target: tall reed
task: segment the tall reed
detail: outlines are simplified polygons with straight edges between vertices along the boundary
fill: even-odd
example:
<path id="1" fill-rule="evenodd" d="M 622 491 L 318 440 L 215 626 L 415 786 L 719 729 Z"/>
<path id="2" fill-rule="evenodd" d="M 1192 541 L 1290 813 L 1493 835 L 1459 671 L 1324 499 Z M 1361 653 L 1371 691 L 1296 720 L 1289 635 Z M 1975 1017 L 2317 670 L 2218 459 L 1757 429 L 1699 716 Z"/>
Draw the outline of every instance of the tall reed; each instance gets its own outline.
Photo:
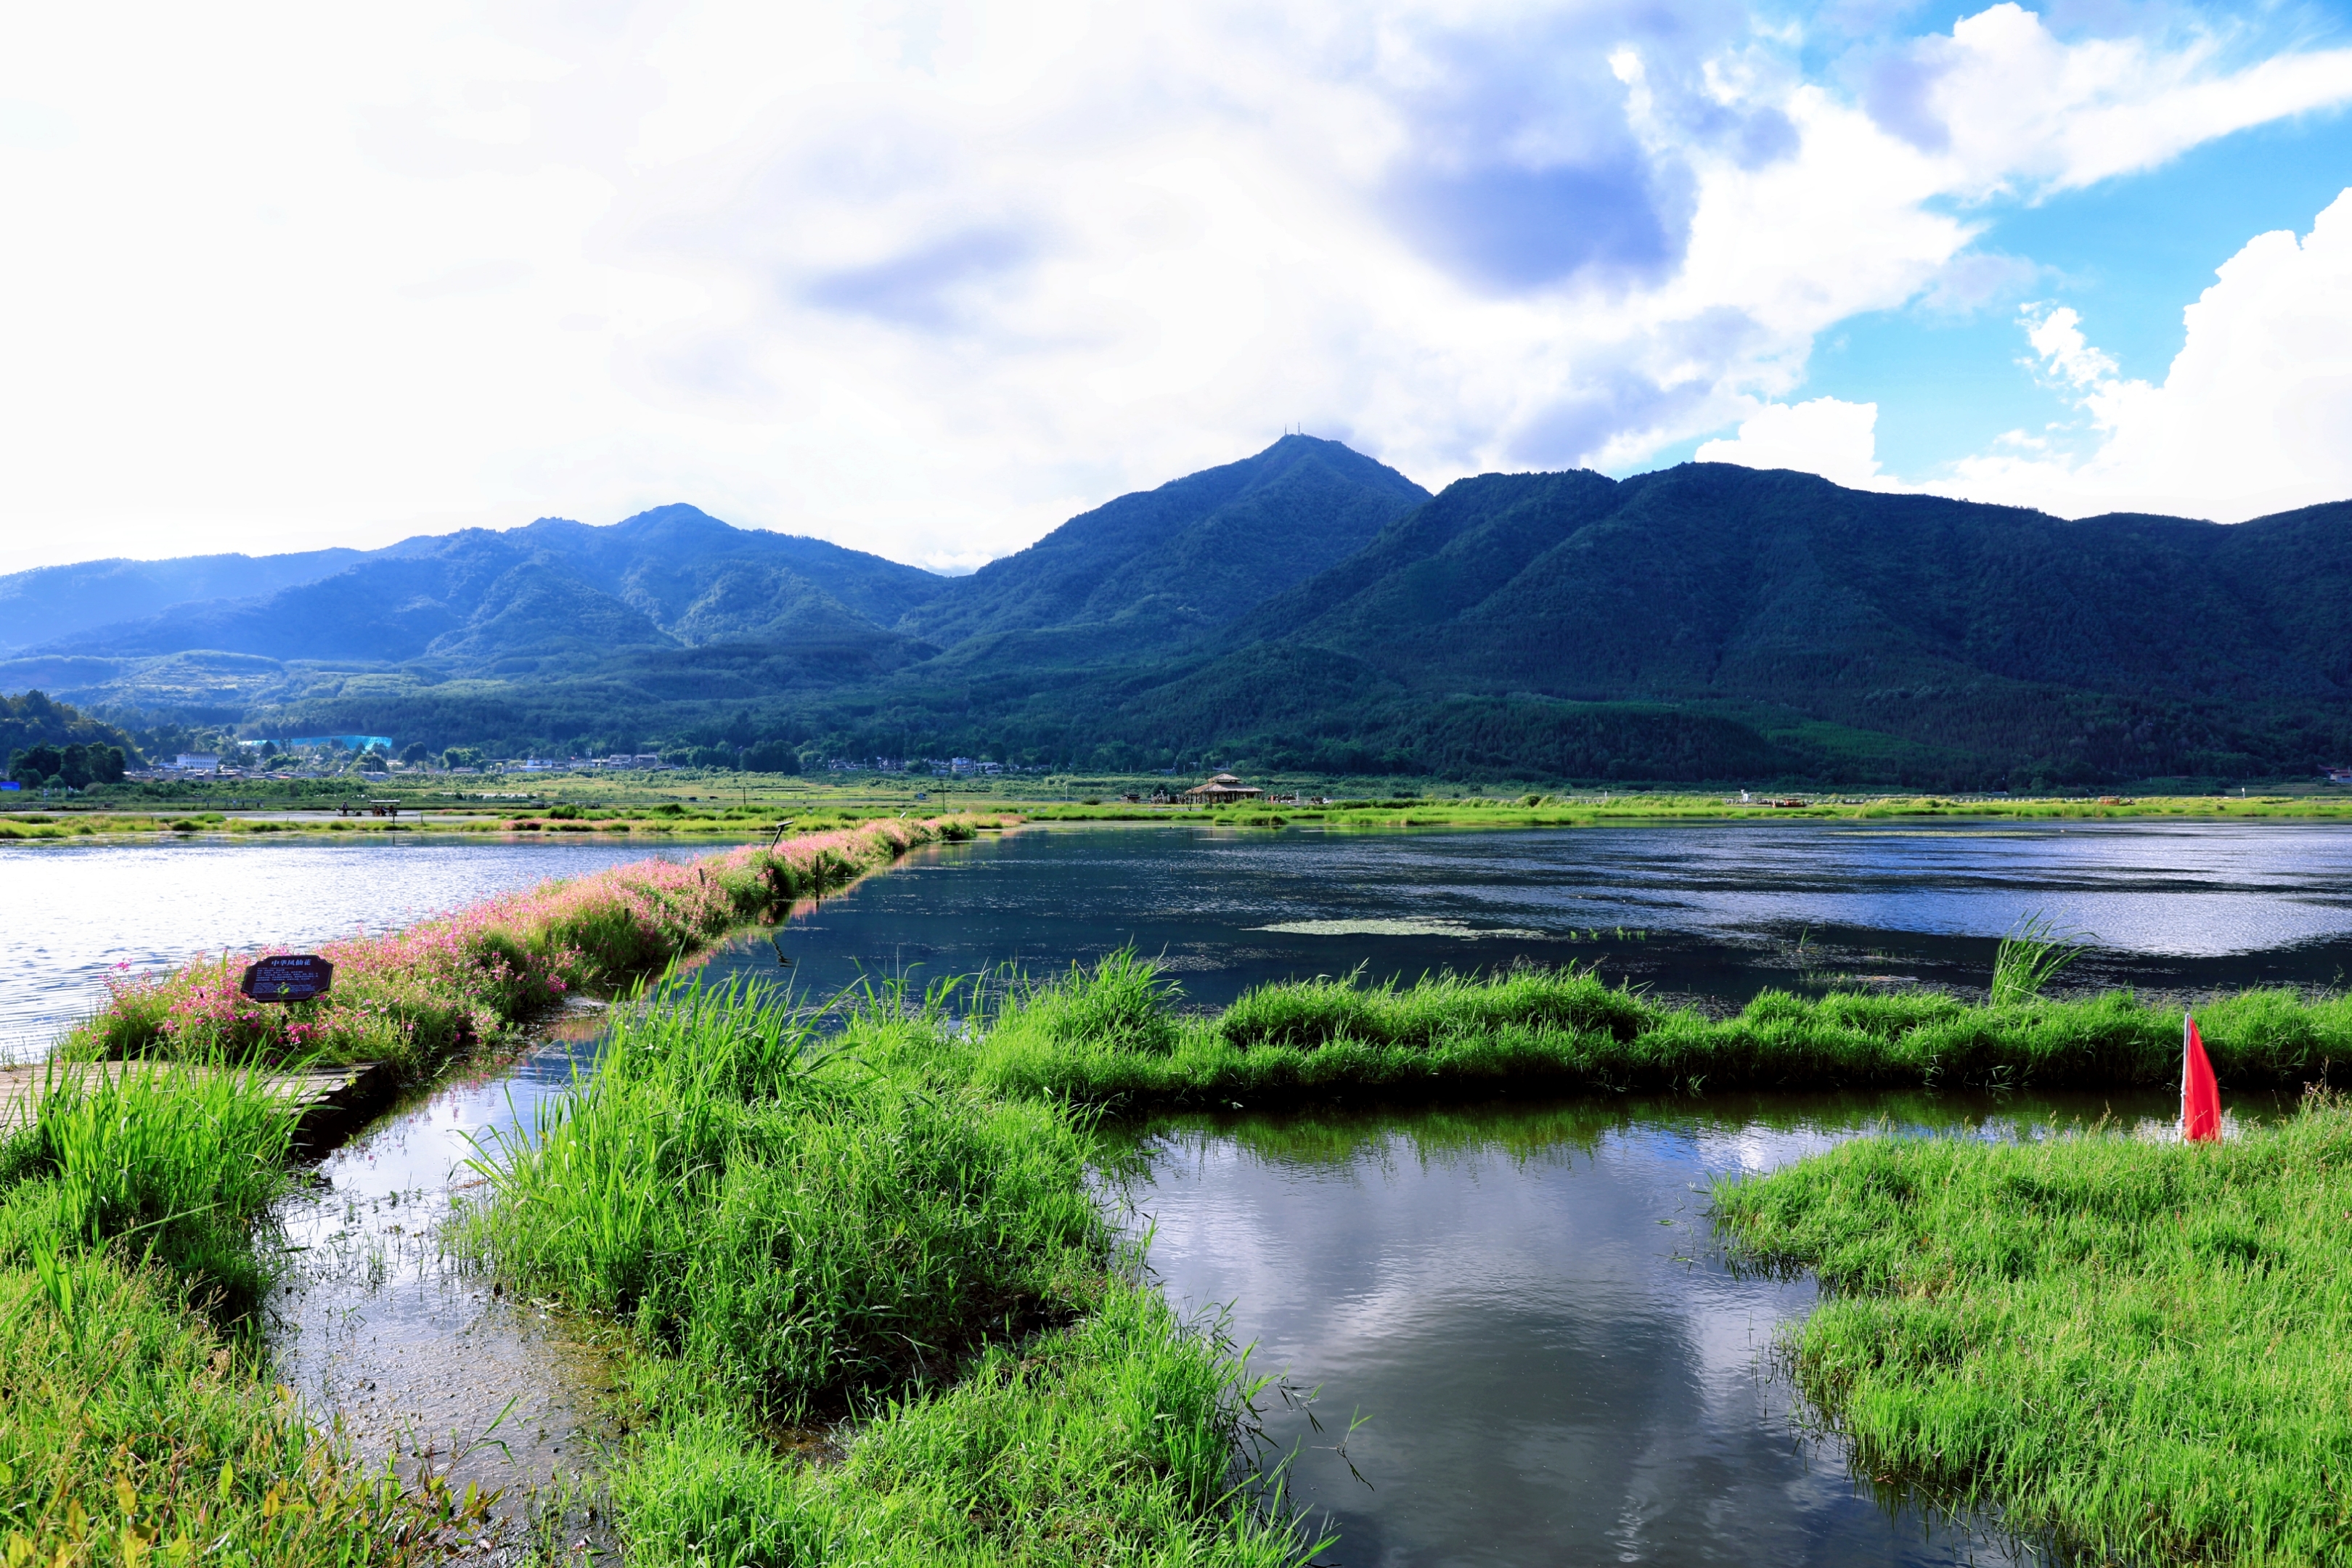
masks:
<path id="1" fill-rule="evenodd" d="M 647 1420 L 611 1483 L 633 1559 L 649 1563 L 1183 1562 L 1276 1568 L 1303 1559 L 1296 1532 L 1234 1484 L 1254 1384 L 1228 1344 L 1178 1323 L 1154 1291 L 1110 1277 L 1111 1233 L 1088 1187 L 1089 1128 L 1065 1104 L 994 1100 L 968 1084 L 950 993 L 881 984 L 863 991 L 830 1038 L 780 995 L 738 981 L 663 984 L 617 1021 L 599 1070 L 544 1110 L 529 1136 L 495 1141 L 479 1160 L 488 1201 L 467 1220 L 467 1241 L 510 1279 L 625 1327 L 636 1352 L 633 1383 Z M 820 1473 L 774 1447 L 776 1425 L 857 1417 L 843 1467 Z M 1133 969 L 1066 1014 L 1116 1031 L 1135 1016 Z"/>

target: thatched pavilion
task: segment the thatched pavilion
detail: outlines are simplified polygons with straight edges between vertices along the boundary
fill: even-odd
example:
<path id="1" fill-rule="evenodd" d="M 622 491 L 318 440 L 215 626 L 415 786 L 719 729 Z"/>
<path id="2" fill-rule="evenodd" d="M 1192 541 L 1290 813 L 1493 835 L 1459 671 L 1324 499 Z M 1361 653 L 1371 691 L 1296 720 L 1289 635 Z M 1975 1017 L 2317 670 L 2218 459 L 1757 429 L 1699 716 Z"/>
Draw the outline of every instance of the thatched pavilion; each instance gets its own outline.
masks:
<path id="1" fill-rule="evenodd" d="M 1219 773 L 1201 784 L 1184 792 L 1185 800 L 1213 805 L 1257 798 L 1265 793 L 1261 788 L 1244 784 L 1239 778 L 1228 773 Z"/>

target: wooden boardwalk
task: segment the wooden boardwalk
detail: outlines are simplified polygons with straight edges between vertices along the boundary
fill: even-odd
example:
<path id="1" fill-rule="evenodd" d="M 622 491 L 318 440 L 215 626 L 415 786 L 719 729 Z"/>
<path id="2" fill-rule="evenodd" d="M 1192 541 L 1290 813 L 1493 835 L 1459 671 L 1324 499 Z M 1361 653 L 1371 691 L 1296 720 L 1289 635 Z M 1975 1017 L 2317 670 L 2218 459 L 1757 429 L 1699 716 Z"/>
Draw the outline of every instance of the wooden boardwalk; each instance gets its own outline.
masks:
<path id="1" fill-rule="evenodd" d="M 296 1143 L 304 1152 L 319 1153 L 351 1134 L 396 1088 L 392 1072 L 382 1064 L 363 1063 L 341 1068 L 263 1074 L 270 1091 L 296 1108 L 299 1115 Z M 100 1076 L 152 1068 L 172 1073 L 207 1074 L 220 1069 L 163 1061 L 49 1066 L 42 1063 L 0 1068 L 0 1137 L 31 1122 L 38 1100 L 53 1079 L 92 1082 Z"/>

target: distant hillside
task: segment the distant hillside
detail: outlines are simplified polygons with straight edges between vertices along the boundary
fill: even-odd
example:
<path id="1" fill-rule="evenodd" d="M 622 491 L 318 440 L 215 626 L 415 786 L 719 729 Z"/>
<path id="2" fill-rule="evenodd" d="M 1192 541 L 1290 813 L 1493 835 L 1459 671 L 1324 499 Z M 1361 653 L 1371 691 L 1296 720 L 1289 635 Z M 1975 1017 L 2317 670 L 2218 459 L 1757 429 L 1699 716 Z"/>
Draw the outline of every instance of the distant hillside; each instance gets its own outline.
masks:
<path id="1" fill-rule="evenodd" d="M 512 673 L 596 660 L 620 649 L 687 647 L 722 642 L 860 644 L 886 657 L 908 640 L 884 628 L 945 586 L 948 579 L 820 541 L 733 528 L 688 507 L 670 505 L 604 529 L 551 518 L 507 532 L 479 530 L 407 541 L 272 593 L 181 603 L 152 616 L 80 629 L 21 655 L 144 660 L 196 651 L 251 655 L 277 660 L 385 665 L 424 661 L 451 674 Z"/>
<path id="2" fill-rule="evenodd" d="M 36 690 L 11 697 L 0 695 L 0 760 L 11 759 L 19 752 L 45 746 L 61 749 L 72 745 L 109 745 L 121 749 L 126 761 L 135 765 L 142 760 L 139 749 L 125 731 L 84 714 Z"/>
<path id="3" fill-rule="evenodd" d="M 156 615 L 173 606 L 205 600 L 260 597 L 299 584 L 317 581 L 362 559 L 365 552 L 346 548 L 257 557 L 226 554 L 155 561 L 108 560 L 29 570 L 0 577 L 0 654 L 43 646 L 104 625 Z"/>
<path id="4" fill-rule="evenodd" d="M 1305 771 L 1516 778 L 2042 787 L 2165 777 L 2253 778 L 2352 763 L 2352 502 L 2232 525 L 2134 515 L 2068 521 L 2021 510 L 1844 489 L 1811 476 L 1696 463 L 1620 481 L 1589 472 L 1479 476 L 1430 498 L 1401 475 L 1334 443 L 1289 437 L 1253 458 L 1108 502 L 967 579 L 949 580 L 817 542 L 737 530 L 681 506 L 597 529 L 562 521 L 410 542 L 258 600 L 188 603 L 0 662 L 0 684 L 313 732 L 357 731 L 514 750 L 785 743 L 823 757 L 982 755 L 1101 769 L 1186 766 L 1202 758 Z"/>

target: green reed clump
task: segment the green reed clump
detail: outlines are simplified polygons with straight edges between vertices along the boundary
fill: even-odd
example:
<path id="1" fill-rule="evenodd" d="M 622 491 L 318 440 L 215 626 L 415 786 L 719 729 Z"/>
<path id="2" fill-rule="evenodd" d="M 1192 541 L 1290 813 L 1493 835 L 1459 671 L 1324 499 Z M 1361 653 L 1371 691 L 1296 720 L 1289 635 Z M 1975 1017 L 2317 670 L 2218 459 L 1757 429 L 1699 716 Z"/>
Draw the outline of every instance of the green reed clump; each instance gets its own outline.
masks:
<path id="1" fill-rule="evenodd" d="M 1311 1049 L 1342 1038 L 1367 1045 L 1431 1047 L 1450 1037 L 1517 1026 L 1606 1033 L 1616 1039 L 1630 1039 L 1653 1020 L 1657 1011 L 1625 988 L 1607 986 L 1591 968 L 1517 968 L 1484 980 L 1448 973 L 1426 976 L 1407 988 L 1391 982 L 1367 985 L 1358 974 L 1264 985 L 1247 993 L 1220 1016 L 1217 1034 L 1234 1047 L 1290 1046 Z"/>
<path id="2" fill-rule="evenodd" d="M 1223 1335 L 1181 1325 L 1156 1289 L 1120 1283 L 1108 1287 L 1087 1319 L 1019 1346 L 990 1344 L 952 1387 L 929 1397 L 896 1399 L 856 1432 L 839 1466 L 817 1466 L 780 1455 L 721 1411 L 689 1416 L 665 1428 L 614 1481 L 633 1562 L 652 1568 L 721 1563 L 829 1563 L 843 1568 L 929 1568 L 934 1564 L 1179 1563 L 1211 1568 L 1293 1568 L 1313 1555 L 1315 1546 L 1235 1482 L 1235 1436 L 1255 1425 L 1252 1399 L 1262 1391 Z"/>
<path id="3" fill-rule="evenodd" d="M 264 1281 L 249 1242 L 252 1223 L 287 1187 L 286 1167 L 297 1115 L 260 1075 L 218 1060 L 194 1064 L 101 1063 L 80 1067 L 54 1062 L 47 1066 L 34 1119 L 0 1150 L 0 1174 L 7 1199 L 0 1207 L 0 1259 L 115 1245 L 131 1257 L 152 1258 L 192 1281 L 249 1301 Z"/>
<path id="4" fill-rule="evenodd" d="M 1831 1293 L 1794 1337 L 1801 1383 L 1872 1468 L 1996 1506 L 2017 1526 L 2046 1530 L 2101 1560 L 2256 1563 L 2352 1563 L 2352 1515 L 2343 1488 L 2352 1459 L 2352 1109 L 2315 1099 L 2291 1122 L 2206 1146 L 2094 1134 L 2026 1144 L 1885 1139 L 1860 1141 L 1715 1193 L 1717 1221 L 1754 1258 L 1816 1268 Z"/>
<path id="5" fill-rule="evenodd" d="M 312 1429 L 276 1386 L 268 1353 L 247 1313 L 270 1275 L 251 1245 L 254 1223 L 284 1186 L 294 1114 L 259 1077 L 217 1062 L 166 1066 L 141 1063 L 49 1068 L 31 1119 L 0 1143 L 0 1562 L 104 1564 L 221 1561 L 263 1564 L 372 1563 L 413 1561 L 458 1512 L 451 1499 L 424 1500 L 354 1464 L 347 1449 Z"/>
<path id="6" fill-rule="evenodd" d="M 1013 998 L 989 1019 L 969 1058 L 973 1080 L 997 1092 L 1123 1104 L 1265 1101 L 1354 1089 L 1412 1095 L 1489 1091 L 1512 1087 L 1609 1093 L 1704 1089 L 1979 1086 L 2123 1089 L 2177 1082 L 2182 1012 L 2121 992 L 2070 1001 L 2040 997 L 1974 1005 L 1940 993 L 1834 994 L 1812 999 L 1768 990 L 1729 1019 L 1657 1005 L 1584 971 L 1511 971 L 1485 979 L 1439 973 L 1403 986 L 1326 979 L 1259 987 L 1212 1020 L 1182 1018 L 1177 987 L 1142 975 L 1132 954 L 1115 954 L 1093 972 L 1077 972 Z M 2352 998 L 2306 999 L 2288 990 L 2245 992 L 2200 1004 L 2196 1014 L 2219 1075 L 2231 1084 L 2300 1085 L 2352 1065 Z M 1105 1005 L 1097 995 L 1120 997 L 1120 1029 L 1090 1034 L 1065 1025 Z M 1166 1022 L 1156 1031 L 1130 1016 L 1148 998 Z"/>
<path id="7" fill-rule="evenodd" d="M 2038 913 L 2027 917 L 1999 943 L 1989 998 L 1995 1005 L 2025 1003 L 2038 997 L 2049 983 L 2081 956 L 2085 947 L 2076 933 L 2061 931 L 2051 918 Z"/>
<path id="8" fill-rule="evenodd" d="M 313 1429 L 275 1386 L 266 1352 L 251 1335 L 225 1334 L 189 1304 L 184 1287 L 166 1268 L 136 1265 L 105 1250 L 61 1254 L 49 1270 L 0 1263 L 0 1552 L 9 1564 L 170 1565 L 203 1561 L 299 1568 L 411 1562 L 425 1554 L 433 1523 L 395 1482 L 363 1471 L 338 1444 Z M 14 1207 L 15 1194 L 0 1196 L 0 1215 Z"/>
<path id="9" fill-rule="evenodd" d="M 944 1373 L 975 1337 L 1072 1310 L 1076 1282 L 1098 1268 L 1107 1232 L 1083 1183 L 1088 1140 L 1069 1115 L 1046 1104 L 993 1104 L 969 1089 L 923 1088 L 884 1076 L 861 1057 L 904 1051 L 887 1036 L 908 1022 L 860 1013 L 825 1047 L 781 998 L 736 984 L 671 986 L 616 1026 L 599 1072 L 544 1110 L 533 1140 L 509 1143 L 480 1162 L 495 1199 L 478 1222 L 477 1241 L 518 1282 L 632 1323 L 645 1346 L 675 1354 L 761 1416 L 785 1419 Z M 943 1033 L 943 1019 L 913 1023 Z"/>
<path id="10" fill-rule="evenodd" d="M 652 1563 L 1179 1562 L 1286 1564 L 1300 1556 L 1292 1531 L 1228 1489 L 1250 1389 L 1224 1344 L 1178 1326 L 1154 1292 L 1109 1279 L 1110 1231 L 1088 1186 L 1089 1130 L 1066 1105 L 987 1100 L 968 1083 L 945 992 L 913 1001 L 904 986 L 870 988 L 828 1040 L 782 998 L 738 982 L 714 988 L 670 983 L 617 1020 L 599 1070 L 543 1112 L 531 1136 L 485 1151 L 491 1201 L 467 1220 L 467 1241 L 512 1279 L 627 1326 L 646 1424 L 611 1479 L 618 1516 L 635 1558 Z M 771 1446 L 774 1426 L 845 1411 L 866 1417 L 840 1470 L 818 1472 Z"/>

